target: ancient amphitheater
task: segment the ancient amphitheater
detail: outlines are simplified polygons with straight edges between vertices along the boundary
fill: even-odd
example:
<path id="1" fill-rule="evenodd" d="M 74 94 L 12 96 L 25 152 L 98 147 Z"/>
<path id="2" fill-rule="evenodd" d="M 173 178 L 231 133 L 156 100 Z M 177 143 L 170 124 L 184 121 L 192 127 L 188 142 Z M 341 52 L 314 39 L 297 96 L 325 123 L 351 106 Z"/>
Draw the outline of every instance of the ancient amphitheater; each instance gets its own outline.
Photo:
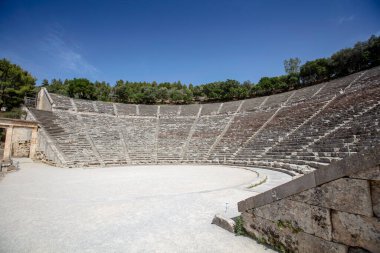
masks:
<path id="1" fill-rule="evenodd" d="M 292 174 L 304 174 L 346 157 L 363 149 L 374 147 L 379 144 L 378 125 L 380 96 L 379 89 L 379 69 L 377 68 L 340 79 L 298 90 L 271 96 L 232 102 L 197 105 L 140 105 L 109 103 L 72 99 L 62 96 L 46 93 L 40 98 L 45 100 L 41 105 L 40 110 L 31 110 L 30 119 L 40 121 L 44 135 L 40 134 L 38 151 L 42 158 L 56 165 L 69 166 L 100 166 L 126 164 L 202 163 L 254 165 L 281 169 Z"/>
<path id="2" fill-rule="evenodd" d="M 39 95 L 37 108 L 28 108 L 27 120 L 39 122 L 38 135 L 32 141 L 34 162 L 21 160 L 20 171 L 7 175 L 0 183 L 0 191 L 2 215 L 0 226 L 9 229 L 9 235 L 0 235 L 0 249 L 24 251 L 28 248 L 42 252 L 102 251 L 123 252 L 246 252 L 272 251 L 246 237 L 236 237 L 210 223 L 215 213 L 222 213 L 226 218 L 216 218 L 216 223 L 227 229 L 235 223 L 229 219 L 241 213 L 244 227 L 249 235 L 280 250 L 300 252 L 380 252 L 380 149 L 380 67 L 328 82 L 276 95 L 223 103 L 180 105 L 140 105 L 81 100 L 49 93 L 43 88 Z M 43 201 L 28 214 L 22 201 L 15 201 L 6 196 L 17 198 L 21 195 L 33 202 Z M 36 235 L 32 241 L 26 240 L 37 226 L 47 226 L 54 223 L 55 229 L 43 228 L 42 235 Z M 25 241 L 14 244 L 11 238 L 21 236 Z M 57 192 L 61 201 L 53 200 L 53 192 Z M 135 194 L 145 201 L 143 205 L 134 198 Z M 95 215 L 88 210 L 100 208 Z M 58 242 L 60 237 L 70 243 Z M 41 212 L 49 219 L 38 217 Z M 102 208 L 95 205 L 107 202 Z M 32 169 L 39 163 L 40 169 Z M 55 167 L 74 168 L 70 170 Z M 81 224 L 91 217 L 87 224 Z"/>

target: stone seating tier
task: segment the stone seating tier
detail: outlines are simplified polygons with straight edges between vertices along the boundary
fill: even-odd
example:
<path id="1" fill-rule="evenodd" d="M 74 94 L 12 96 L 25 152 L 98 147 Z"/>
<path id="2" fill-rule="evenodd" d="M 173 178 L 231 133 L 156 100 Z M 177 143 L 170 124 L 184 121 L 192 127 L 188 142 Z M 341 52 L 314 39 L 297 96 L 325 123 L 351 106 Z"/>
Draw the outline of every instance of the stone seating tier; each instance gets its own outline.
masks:
<path id="1" fill-rule="evenodd" d="M 180 116 L 197 116 L 198 113 L 200 109 L 201 105 L 197 104 L 193 104 L 189 105 L 182 105 L 181 108 L 180 112 Z"/>
<path id="2" fill-rule="evenodd" d="M 137 114 L 137 105 L 129 104 L 115 103 L 116 108 L 117 112 L 118 115 L 123 116 L 136 116 Z"/>
<path id="3" fill-rule="evenodd" d="M 51 94 L 56 110 L 52 112 L 29 109 L 49 135 L 68 164 L 84 166 L 89 165 L 169 163 L 215 163 L 244 164 L 281 169 L 298 173 L 307 173 L 335 161 L 380 144 L 380 86 L 380 67 L 332 81 L 281 94 L 245 100 L 220 103 L 187 105 L 135 105 L 71 99 L 59 95 Z"/>
<path id="4" fill-rule="evenodd" d="M 70 99 L 68 97 L 52 93 L 49 93 L 50 96 L 54 102 L 54 104 L 55 108 L 60 109 L 69 110 L 73 109 Z"/>

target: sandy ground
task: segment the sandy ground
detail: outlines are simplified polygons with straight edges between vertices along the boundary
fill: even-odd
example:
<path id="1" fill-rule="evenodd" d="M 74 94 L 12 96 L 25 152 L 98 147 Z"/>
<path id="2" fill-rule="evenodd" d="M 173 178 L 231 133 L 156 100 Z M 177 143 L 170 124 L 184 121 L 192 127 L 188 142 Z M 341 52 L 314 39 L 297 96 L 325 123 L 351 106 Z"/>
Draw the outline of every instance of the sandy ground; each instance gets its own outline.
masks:
<path id="1" fill-rule="evenodd" d="M 245 190 L 243 186 L 255 180 L 257 175 L 251 171 L 229 166 L 204 166 L 182 165 L 144 166 L 115 167 L 84 169 L 66 169 L 53 167 L 26 159 L 20 161 L 21 170 L 8 174 L 0 182 L 0 252 L 176 252 L 274 252 L 249 238 L 234 235 L 210 223 L 216 212 L 232 218 L 238 215 L 236 202 L 287 181 L 292 178 L 285 174 L 269 170 L 257 169 L 259 173 L 267 175 L 268 179 L 265 184 L 259 186 L 250 191 Z"/>

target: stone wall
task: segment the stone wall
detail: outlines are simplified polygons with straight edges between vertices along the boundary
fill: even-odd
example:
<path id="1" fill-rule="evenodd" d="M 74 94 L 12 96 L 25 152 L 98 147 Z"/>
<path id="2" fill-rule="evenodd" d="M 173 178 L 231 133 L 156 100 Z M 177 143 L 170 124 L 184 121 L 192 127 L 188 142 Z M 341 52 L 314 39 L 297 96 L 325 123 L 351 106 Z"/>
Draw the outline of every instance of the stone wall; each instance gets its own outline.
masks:
<path id="1" fill-rule="evenodd" d="M 12 154 L 10 154 L 14 157 L 29 157 L 30 151 L 31 138 L 32 130 L 31 128 L 22 128 L 16 127 L 13 129 L 12 140 Z"/>
<path id="2" fill-rule="evenodd" d="M 367 154 L 361 154 L 333 164 L 324 170 L 324 173 L 315 174 L 306 179 L 301 179 L 306 175 L 265 193 L 250 198 L 239 203 L 239 209 L 242 213 L 245 228 L 249 235 L 263 242 L 270 244 L 283 251 L 288 252 L 380 252 L 380 152 L 378 148 Z M 276 196 L 276 192 L 281 192 L 282 197 Z"/>
<path id="3" fill-rule="evenodd" d="M 19 141 L 12 143 L 12 157 L 29 157 L 30 151 L 30 140 L 26 140 L 24 141 Z"/>
<path id="4" fill-rule="evenodd" d="M 48 93 L 45 88 L 42 88 L 38 94 L 37 101 L 37 109 L 42 110 L 48 111 L 52 111 L 52 102 L 50 98 L 49 97 Z"/>
<path id="5" fill-rule="evenodd" d="M 64 165 L 68 166 L 71 164 L 66 163 L 66 162 L 62 154 L 63 152 L 58 149 L 55 144 L 51 139 L 51 138 L 46 132 L 43 128 L 39 128 L 36 143 L 36 150 L 35 154 L 30 158 L 36 159 L 49 164 L 58 166 L 62 166 Z M 27 109 L 27 120 L 33 121 L 37 121 L 36 120 L 35 116 L 31 113 L 29 109 Z"/>

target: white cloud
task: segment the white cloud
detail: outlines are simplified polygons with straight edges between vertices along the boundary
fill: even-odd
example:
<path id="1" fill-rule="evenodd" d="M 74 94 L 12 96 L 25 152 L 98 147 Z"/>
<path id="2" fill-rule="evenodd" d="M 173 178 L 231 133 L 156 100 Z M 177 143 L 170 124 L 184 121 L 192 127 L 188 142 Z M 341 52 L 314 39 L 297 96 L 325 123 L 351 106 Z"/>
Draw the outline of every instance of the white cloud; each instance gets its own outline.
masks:
<path id="1" fill-rule="evenodd" d="M 55 25 L 48 30 L 50 30 L 42 41 L 41 45 L 43 50 L 47 52 L 59 65 L 59 67 L 65 70 L 72 72 L 76 74 L 84 74 L 93 76 L 99 72 L 96 67 L 88 62 L 79 51 L 78 47 L 72 45 L 72 43 L 67 43 L 64 39 L 63 32 L 64 32 L 62 27 L 58 25 Z"/>
<path id="2" fill-rule="evenodd" d="M 348 16 L 340 17 L 338 21 L 338 24 L 344 24 L 342 23 L 353 21 L 355 17 L 354 15 L 350 15 L 352 16 Z"/>

